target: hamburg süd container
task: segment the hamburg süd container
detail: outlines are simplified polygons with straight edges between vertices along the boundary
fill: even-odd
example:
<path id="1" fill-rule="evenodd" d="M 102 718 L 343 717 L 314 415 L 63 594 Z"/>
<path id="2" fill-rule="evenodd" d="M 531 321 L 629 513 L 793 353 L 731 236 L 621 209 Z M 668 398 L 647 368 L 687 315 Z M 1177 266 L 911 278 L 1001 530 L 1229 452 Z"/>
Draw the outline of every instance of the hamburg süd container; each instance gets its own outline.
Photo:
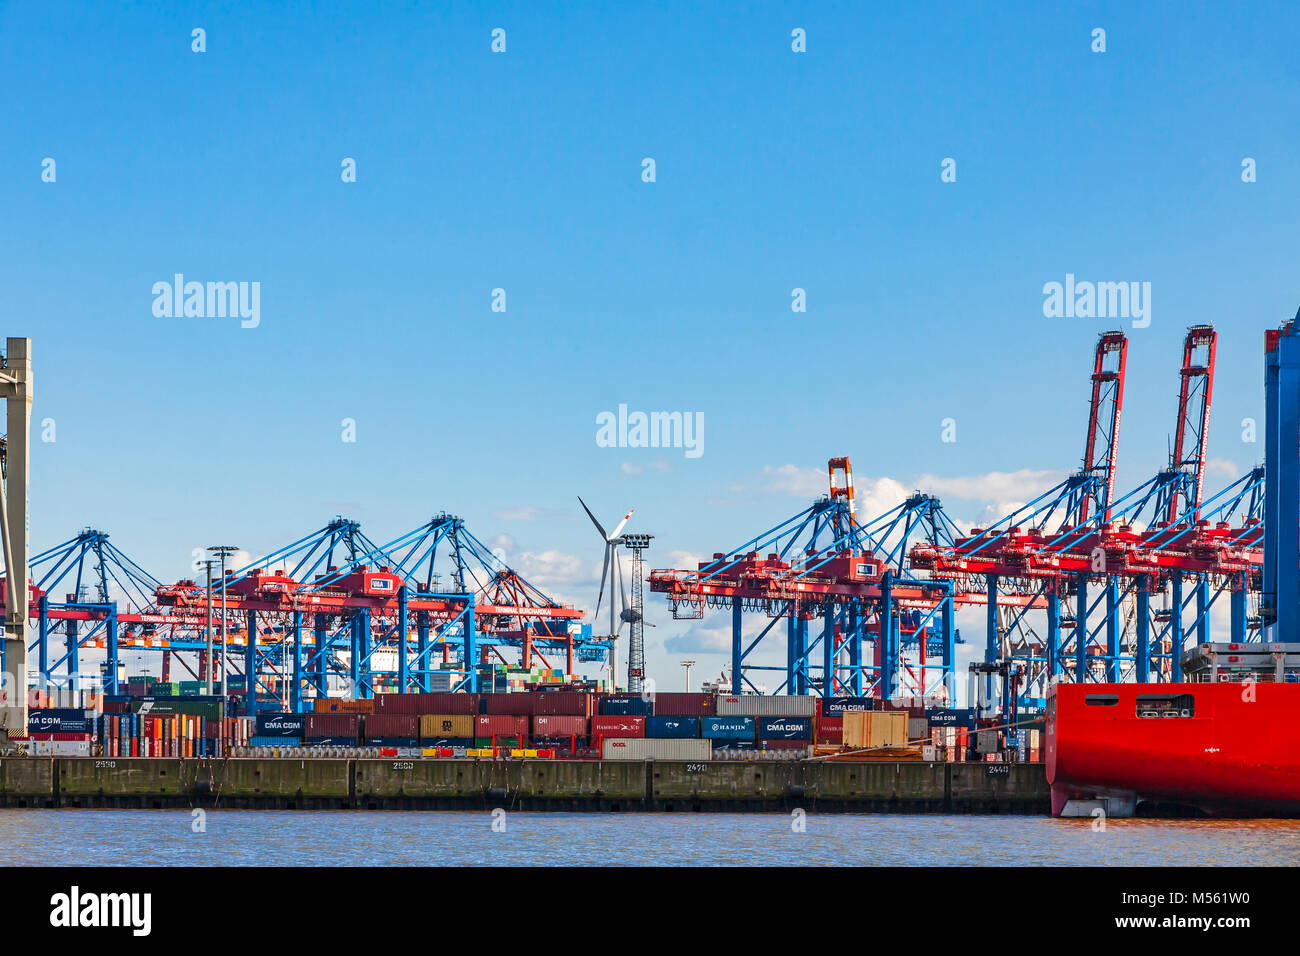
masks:
<path id="1" fill-rule="evenodd" d="M 816 712 L 819 698 L 811 696 L 768 695 L 747 694 L 743 695 L 722 695 L 717 698 L 717 714 L 722 715 L 781 716 L 801 716 L 812 717 Z"/>
<path id="2" fill-rule="evenodd" d="M 700 737 L 717 740 L 732 739 L 747 739 L 751 741 L 755 738 L 756 720 L 753 716 L 714 716 L 700 718 Z"/>
<path id="3" fill-rule="evenodd" d="M 596 715 L 591 718 L 590 727 L 590 736 L 595 737 L 599 736 L 608 737 L 645 737 L 647 716 L 636 716 Z"/>
<path id="4" fill-rule="evenodd" d="M 667 738 L 679 739 L 684 738 L 699 738 L 700 718 L 692 716 L 663 716 L 657 715 L 646 718 L 646 737 L 662 739 Z"/>
<path id="5" fill-rule="evenodd" d="M 695 739 L 607 738 L 602 741 L 601 759 L 612 760 L 706 761 L 712 758 L 712 741 L 705 739 Z"/>
<path id="6" fill-rule="evenodd" d="M 779 717 L 757 717 L 757 736 L 766 741 L 774 739 L 808 741 L 813 739 L 813 718 L 809 716 L 797 717 L 783 716 Z"/>

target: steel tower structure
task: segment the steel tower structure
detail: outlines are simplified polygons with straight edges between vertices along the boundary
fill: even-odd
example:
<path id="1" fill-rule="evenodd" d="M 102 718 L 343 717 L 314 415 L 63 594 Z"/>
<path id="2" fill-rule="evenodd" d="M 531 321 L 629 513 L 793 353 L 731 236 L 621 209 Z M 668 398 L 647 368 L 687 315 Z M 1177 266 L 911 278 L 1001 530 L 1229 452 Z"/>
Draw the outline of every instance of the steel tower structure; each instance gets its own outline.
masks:
<path id="1" fill-rule="evenodd" d="M 643 596 L 644 552 L 654 536 L 642 533 L 623 534 L 622 543 L 632 552 L 632 568 L 631 607 L 625 611 L 629 625 L 628 666 L 628 692 L 638 694 L 642 692 L 645 666 L 644 641 L 644 605 Z"/>

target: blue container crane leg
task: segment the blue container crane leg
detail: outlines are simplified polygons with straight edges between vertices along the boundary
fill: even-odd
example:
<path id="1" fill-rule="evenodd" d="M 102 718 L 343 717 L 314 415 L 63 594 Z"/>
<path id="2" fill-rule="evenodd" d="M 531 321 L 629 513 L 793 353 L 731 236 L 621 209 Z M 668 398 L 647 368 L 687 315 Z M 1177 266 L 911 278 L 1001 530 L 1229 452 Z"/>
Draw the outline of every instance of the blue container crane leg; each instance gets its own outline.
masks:
<path id="1" fill-rule="evenodd" d="M 1150 678 L 1150 594 L 1149 575 L 1140 573 L 1135 580 L 1136 598 L 1136 661 L 1135 680 L 1139 683 L 1147 683 Z"/>
<path id="2" fill-rule="evenodd" d="M 1057 580 L 1053 580 L 1048 583 L 1046 591 L 1046 606 L 1047 622 L 1046 641 L 1047 662 L 1049 677 L 1059 677 L 1063 671 L 1061 656 L 1060 597 Z"/>
<path id="3" fill-rule="evenodd" d="M 985 663 L 990 664 L 999 663 L 1000 649 L 998 639 L 998 575 L 989 573 L 985 578 L 987 595 L 986 616 L 986 642 Z M 984 678 L 986 699 L 992 701 L 995 691 L 995 676 L 987 673 Z"/>
<path id="4" fill-rule="evenodd" d="M 1182 679 L 1181 658 L 1184 639 L 1183 615 L 1183 580 L 1181 571 L 1173 571 L 1171 575 L 1171 619 L 1170 623 L 1171 639 L 1171 652 L 1170 681 L 1174 683 L 1181 683 Z"/>
<path id="5" fill-rule="evenodd" d="M 303 611 L 293 611 L 293 640 L 294 644 L 292 681 L 290 695 L 290 707 L 293 712 L 301 712 L 303 700 L 302 692 L 304 676 L 303 671 L 302 649 L 303 623 Z"/>
<path id="6" fill-rule="evenodd" d="M 328 625 L 326 616 L 322 611 L 315 614 L 314 626 L 316 671 L 314 680 L 317 690 L 317 696 L 327 696 L 328 688 L 328 666 L 326 648 L 328 641 Z"/>
<path id="7" fill-rule="evenodd" d="M 403 584 L 398 590 L 397 650 L 398 656 L 398 692 L 403 694 L 409 692 L 408 682 L 409 678 L 408 661 L 407 590 Z"/>
<path id="8" fill-rule="evenodd" d="M 118 689 L 119 650 L 118 641 L 118 622 L 115 604 L 109 611 L 106 621 L 106 636 L 109 673 L 106 693 L 116 694 Z"/>
<path id="9" fill-rule="evenodd" d="M 1088 579 L 1086 573 L 1079 573 L 1077 579 L 1075 638 L 1075 683 L 1083 683 L 1087 680 L 1088 660 L 1087 654 L 1088 638 L 1088 596 L 1087 587 Z"/>
<path id="10" fill-rule="evenodd" d="M 258 690 L 257 671 L 257 639 L 258 635 L 257 614 L 255 610 L 247 610 L 246 615 L 245 687 L 246 696 L 245 705 L 245 712 L 247 716 L 255 716 L 257 712 L 257 696 Z"/>
<path id="11" fill-rule="evenodd" d="M 1233 575 L 1230 596 L 1230 641 L 1234 643 L 1244 643 L 1247 638 L 1246 599 L 1247 576 L 1244 572 Z"/>
<path id="12" fill-rule="evenodd" d="M 835 613 L 833 601 L 827 600 L 823 608 L 823 672 L 822 697 L 829 697 L 834 696 L 835 663 L 836 662 L 834 624 Z"/>
<path id="13" fill-rule="evenodd" d="M 430 691 L 431 681 L 428 672 L 434 668 L 429 659 L 429 612 L 421 610 L 417 614 L 417 651 L 421 665 L 417 672 L 416 682 L 420 692 L 426 693 Z"/>
<path id="14" fill-rule="evenodd" d="M 787 623 L 787 664 L 786 687 L 787 693 L 792 695 L 796 693 L 797 630 L 795 602 L 791 601 Z M 733 677 L 733 693 L 740 693 L 735 689 L 739 684 L 738 677 Z"/>
<path id="15" fill-rule="evenodd" d="M 893 575 L 892 571 L 886 571 L 881 580 L 880 626 L 881 666 L 881 699 L 888 700 L 896 696 L 898 663 L 897 656 L 897 646 L 894 639 L 894 624 L 895 614 L 892 595 Z"/>
<path id="16" fill-rule="evenodd" d="M 863 636 L 859 612 L 859 602 L 855 599 L 849 610 L 849 655 L 851 696 L 862 696 L 863 690 L 862 656 Z"/>
<path id="17" fill-rule="evenodd" d="M 472 595 L 463 613 L 462 627 L 464 634 L 464 660 L 468 675 L 468 683 L 467 692 L 472 693 L 478 693 L 478 650 L 474 603 Z M 612 680 L 615 688 L 618 684 Z"/>
<path id="18" fill-rule="evenodd" d="M 1300 439 L 1300 314 L 1299 310 L 1295 319 L 1282 329 L 1266 333 L 1265 380 L 1265 538 L 1261 603 L 1262 623 L 1267 632 L 1261 638 L 1274 643 L 1300 643 L 1300 542 L 1295 530 L 1300 524 L 1300 458 L 1296 452 Z"/>
<path id="19" fill-rule="evenodd" d="M 1198 647 L 1209 641 L 1209 584 L 1207 576 L 1199 575 L 1195 587 L 1197 612 L 1196 629 L 1196 642 Z"/>
<path id="20" fill-rule="evenodd" d="M 955 669 L 956 659 L 955 643 L 956 639 L 954 620 L 953 587 L 949 585 L 941 607 L 941 632 L 943 645 L 942 656 L 942 679 L 950 705 L 955 705 L 956 697 Z"/>
<path id="21" fill-rule="evenodd" d="M 1115 683 L 1119 681 L 1119 634 L 1120 630 L 1119 611 L 1120 595 L 1119 591 L 1120 583 L 1118 578 L 1112 576 L 1107 578 L 1106 589 L 1106 661 L 1105 666 L 1106 682 Z"/>

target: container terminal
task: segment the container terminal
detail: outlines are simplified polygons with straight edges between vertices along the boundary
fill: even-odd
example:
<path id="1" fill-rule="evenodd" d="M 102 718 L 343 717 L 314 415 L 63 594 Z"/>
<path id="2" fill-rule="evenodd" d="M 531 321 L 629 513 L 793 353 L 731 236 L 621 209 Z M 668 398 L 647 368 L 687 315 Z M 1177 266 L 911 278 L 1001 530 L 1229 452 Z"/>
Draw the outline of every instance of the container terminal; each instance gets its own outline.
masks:
<path id="1" fill-rule="evenodd" d="M 1269 796 L 1268 812 L 1300 812 L 1294 767 L 1275 767 L 1277 787 L 1173 785 L 1098 770 L 1122 725 L 1097 724 L 1082 757 L 1063 728 L 1065 685 L 1168 689 L 1135 698 L 1143 745 L 1124 751 L 1135 764 L 1166 754 L 1175 725 L 1142 718 L 1192 716 L 1200 683 L 1268 681 L 1270 706 L 1292 714 L 1300 681 L 1300 561 L 1295 533 L 1300 492 L 1300 327 L 1294 321 L 1265 334 L 1266 462 L 1209 495 L 1204 488 L 1217 334 L 1209 324 L 1188 328 L 1181 355 L 1177 411 L 1167 467 L 1125 494 L 1114 489 L 1128 352 L 1123 332 L 1103 332 L 1089 361 L 1089 406 L 1081 468 L 997 522 L 963 531 L 924 490 L 883 515 L 858 517 L 849 458 L 828 460 L 828 493 L 795 515 L 689 569 L 643 569 L 652 535 L 625 531 L 630 513 L 609 533 L 581 502 L 605 544 L 604 569 L 594 615 L 554 600 L 501 561 L 457 516 L 444 513 L 381 545 L 342 517 L 240 568 L 226 568 L 227 548 L 214 548 L 205 579 L 163 583 L 91 528 L 27 559 L 25 498 L 32 385 L 31 341 L 10 338 L 0 381 L 8 404 L 4 558 L 28 580 L 26 600 L 5 584 L 4 672 L 27 691 L 5 697 L 0 802 L 28 805 L 114 805 L 209 796 L 279 805 L 456 805 L 513 793 L 521 806 L 773 806 L 810 798 L 844 808 L 1057 812 L 1078 806 L 1196 790 L 1200 806 Z M 732 660 L 723 684 L 701 693 L 653 693 L 644 682 L 645 583 L 681 620 L 730 611 Z M 969 665 L 967 707 L 958 707 L 956 608 L 984 607 L 983 661 Z M 783 634 L 785 666 L 760 666 L 755 650 Z M 126 673 L 125 652 L 154 661 L 143 673 Z M 1227 603 L 1227 634 L 1215 633 L 1210 611 Z M 618 550 L 631 551 L 631 602 Z M 609 631 L 595 634 L 607 591 Z M 628 628 L 626 670 L 618 666 L 618 644 Z M 581 677 L 580 665 L 599 665 L 603 677 Z M 1201 738 L 1182 734 L 1187 760 Z"/>

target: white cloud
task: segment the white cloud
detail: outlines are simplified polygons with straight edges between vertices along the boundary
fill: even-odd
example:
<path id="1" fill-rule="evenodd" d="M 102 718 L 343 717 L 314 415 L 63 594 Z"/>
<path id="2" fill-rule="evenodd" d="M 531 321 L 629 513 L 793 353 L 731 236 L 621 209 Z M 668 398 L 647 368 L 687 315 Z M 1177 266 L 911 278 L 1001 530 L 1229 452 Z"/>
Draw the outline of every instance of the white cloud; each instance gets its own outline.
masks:
<path id="1" fill-rule="evenodd" d="M 654 471 L 662 473 L 666 473 L 672 471 L 672 465 L 665 459 L 661 458 L 645 465 L 636 465 L 629 462 L 622 463 L 620 467 L 623 473 L 629 475 L 639 475 L 649 471 Z"/>
<path id="2" fill-rule="evenodd" d="M 1240 476 L 1242 472 L 1233 461 L 1223 458 L 1208 458 L 1205 463 L 1205 472 L 1207 476 L 1219 476 L 1230 482 Z"/>
<path id="3" fill-rule="evenodd" d="M 1023 469 L 1013 472 L 991 472 L 981 475 L 945 478 L 936 475 L 924 474 L 915 479 L 917 486 L 924 490 L 941 498 L 946 496 L 960 499 L 993 502 L 1026 501 L 1031 500 L 1061 481 L 1067 475 L 1064 471 Z"/>

